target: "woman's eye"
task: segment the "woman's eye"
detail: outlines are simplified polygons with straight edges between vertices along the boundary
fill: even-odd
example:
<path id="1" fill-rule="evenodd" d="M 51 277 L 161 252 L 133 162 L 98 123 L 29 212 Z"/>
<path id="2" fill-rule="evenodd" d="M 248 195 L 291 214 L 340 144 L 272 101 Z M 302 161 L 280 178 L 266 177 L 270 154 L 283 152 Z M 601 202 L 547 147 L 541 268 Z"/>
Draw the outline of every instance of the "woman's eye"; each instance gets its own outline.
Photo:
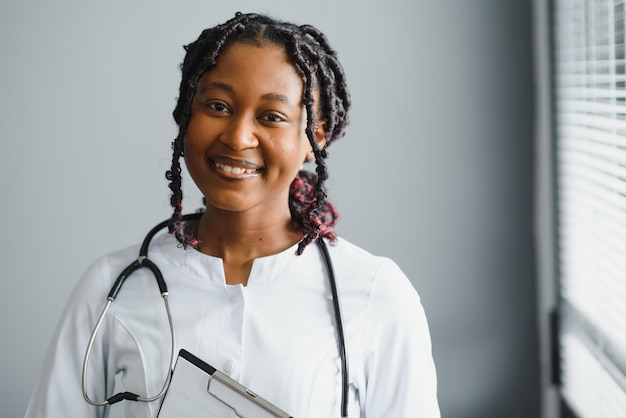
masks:
<path id="1" fill-rule="evenodd" d="M 273 113 L 267 113 L 260 118 L 269 122 L 280 122 L 284 120 L 280 115 Z"/>
<path id="2" fill-rule="evenodd" d="M 212 102 L 207 104 L 207 107 L 218 112 L 226 112 L 228 111 L 228 107 L 224 104 L 219 102 Z"/>

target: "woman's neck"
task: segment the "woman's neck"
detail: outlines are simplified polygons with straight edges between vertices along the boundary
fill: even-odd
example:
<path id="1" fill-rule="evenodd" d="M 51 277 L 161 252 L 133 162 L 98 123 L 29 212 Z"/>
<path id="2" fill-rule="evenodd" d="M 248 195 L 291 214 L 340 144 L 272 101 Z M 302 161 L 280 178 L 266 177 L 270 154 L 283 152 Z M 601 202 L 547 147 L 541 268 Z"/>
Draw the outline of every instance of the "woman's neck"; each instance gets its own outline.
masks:
<path id="1" fill-rule="evenodd" d="M 248 213 L 223 211 L 215 208 L 207 208 L 207 210 L 199 220 L 197 227 L 197 237 L 200 241 L 199 250 L 204 253 L 221 258 L 225 261 L 243 262 L 278 253 L 290 247 L 302 239 L 303 233 L 292 221 L 288 210 L 281 214 L 277 215 L 258 213 L 256 215 Z"/>
<path id="2" fill-rule="evenodd" d="M 209 208 L 198 221 L 196 231 L 199 242 L 198 250 L 206 254 L 221 258 L 223 262 L 226 284 L 240 284 L 247 285 L 253 262 L 257 258 L 267 256 L 278 253 L 292 246 L 302 239 L 303 233 L 293 223 L 288 211 L 280 216 L 273 216 L 258 214 L 258 216 L 252 216 L 248 213 L 222 211 L 214 208 Z"/>

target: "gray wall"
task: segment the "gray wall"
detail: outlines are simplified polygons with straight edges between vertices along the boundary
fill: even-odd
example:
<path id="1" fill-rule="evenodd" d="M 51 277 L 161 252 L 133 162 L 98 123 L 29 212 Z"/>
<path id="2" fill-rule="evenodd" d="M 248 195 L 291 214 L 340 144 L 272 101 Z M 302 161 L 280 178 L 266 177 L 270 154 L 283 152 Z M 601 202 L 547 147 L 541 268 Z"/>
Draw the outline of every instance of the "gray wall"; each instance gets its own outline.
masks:
<path id="1" fill-rule="evenodd" d="M 2 58 L 0 84 L 0 176 L 3 190 L 0 276 L 4 287 L 1 317 L 0 403 L 5 417 L 21 416 L 42 362 L 43 355 L 70 289 L 89 263 L 102 254 L 140 240 L 149 227 L 169 214 L 167 185 L 163 177 L 175 128 L 170 115 L 175 101 L 183 45 L 196 38 L 201 29 L 230 17 L 236 10 L 269 12 L 276 16 L 318 26 L 331 38 L 345 66 L 353 95 L 352 124 L 346 137 L 331 147 L 331 197 L 343 213 L 339 231 L 345 237 L 375 253 L 390 256 L 400 264 L 420 292 L 430 323 L 438 372 L 441 409 L 445 418 L 531 418 L 539 415 L 539 388 L 532 225 L 533 113 L 530 1 L 466 0 L 355 2 L 320 0 L 313 3 L 273 0 L 259 2 L 157 1 L 30 1 L 4 0 L 0 6 L 0 53 Z M 195 209 L 200 201 L 189 181 L 187 209 Z"/>

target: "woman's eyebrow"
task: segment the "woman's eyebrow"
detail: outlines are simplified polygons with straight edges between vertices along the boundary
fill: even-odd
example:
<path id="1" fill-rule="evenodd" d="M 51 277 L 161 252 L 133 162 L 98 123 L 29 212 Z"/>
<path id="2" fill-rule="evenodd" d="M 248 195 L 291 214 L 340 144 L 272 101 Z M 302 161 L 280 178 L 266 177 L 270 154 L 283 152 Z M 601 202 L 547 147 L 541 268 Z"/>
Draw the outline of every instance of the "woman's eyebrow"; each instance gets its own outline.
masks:
<path id="1" fill-rule="evenodd" d="M 278 101 L 286 105 L 291 108 L 295 107 L 291 100 L 285 95 L 277 93 L 266 93 L 261 96 L 261 100 L 268 101 Z M 223 90 L 229 93 L 233 94 L 235 93 L 234 89 L 231 85 L 221 82 L 216 81 L 201 86 L 198 90 L 202 93 L 210 89 L 218 89 Z"/>
<path id="2" fill-rule="evenodd" d="M 294 106 L 287 96 L 281 94 L 275 93 L 267 93 L 261 96 L 262 101 L 263 100 L 272 101 L 279 101 L 291 108 L 294 108 Z"/>
<path id="3" fill-rule="evenodd" d="M 218 89 L 224 90 L 230 93 L 234 93 L 234 91 L 233 87 L 225 83 L 219 82 L 213 82 L 203 85 L 199 89 L 201 93 L 209 89 L 215 88 Z"/>

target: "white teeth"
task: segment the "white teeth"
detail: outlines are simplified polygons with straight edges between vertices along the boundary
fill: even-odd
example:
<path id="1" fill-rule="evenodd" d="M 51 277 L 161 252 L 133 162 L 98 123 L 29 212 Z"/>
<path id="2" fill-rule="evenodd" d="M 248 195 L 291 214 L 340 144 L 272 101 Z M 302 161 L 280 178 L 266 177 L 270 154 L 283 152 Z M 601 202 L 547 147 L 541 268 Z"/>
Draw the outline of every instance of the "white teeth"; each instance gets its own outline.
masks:
<path id="1" fill-rule="evenodd" d="M 230 166 L 220 163 L 216 162 L 215 165 L 220 169 L 229 173 L 238 174 L 252 174 L 256 172 L 256 170 L 252 169 L 248 169 L 240 167 L 234 167 Z"/>

